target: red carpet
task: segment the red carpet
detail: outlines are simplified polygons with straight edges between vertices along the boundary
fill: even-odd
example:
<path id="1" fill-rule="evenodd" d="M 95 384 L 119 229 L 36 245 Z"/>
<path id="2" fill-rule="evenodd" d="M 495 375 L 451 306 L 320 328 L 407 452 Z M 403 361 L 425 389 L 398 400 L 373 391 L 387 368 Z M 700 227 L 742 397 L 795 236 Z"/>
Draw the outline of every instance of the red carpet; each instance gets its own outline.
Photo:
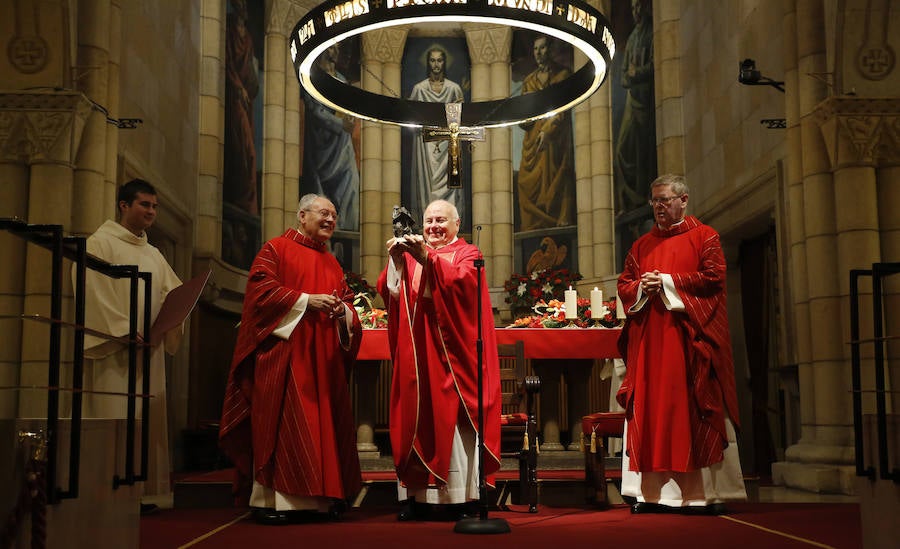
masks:
<path id="1" fill-rule="evenodd" d="M 396 507 L 354 509 L 348 512 L 342 522 L 305 524 L 285 526 L 261 526 L 247 518 L 232 522 L 244 512 L 233 509 L 199 510 L 164 510 L 141 520 L 141 549 L 158 549 L 190 546 L 200 549 L 276 548 L 301 545 L 305 547 L 365 547 L 369 549 L 385 549 L 399 544 L 427 542 L 429 549 L 455 549 L 464 543 L 467 549 L 493 549 L 497 547 L 650 547 L 663 545 L 672 548 L 792 548 L 827 547 L 853 549 L 861 547 L 861 530 L 858 504 L 808 504 L 737 503 L 729 505 L 732 514 L 721 517 L 701 517 L 674 515 L 631 515 L 627 507 L 621 505 L 605 511 L 570 508 L 540 507 L 538 514 L 529 514 L 523 510 L 491 512 L 490 518 L 504 518 L 510 525 L 512 533 L 493 535 L 470 535 L 453 533 L 453 522 L 396 522 Z"/>

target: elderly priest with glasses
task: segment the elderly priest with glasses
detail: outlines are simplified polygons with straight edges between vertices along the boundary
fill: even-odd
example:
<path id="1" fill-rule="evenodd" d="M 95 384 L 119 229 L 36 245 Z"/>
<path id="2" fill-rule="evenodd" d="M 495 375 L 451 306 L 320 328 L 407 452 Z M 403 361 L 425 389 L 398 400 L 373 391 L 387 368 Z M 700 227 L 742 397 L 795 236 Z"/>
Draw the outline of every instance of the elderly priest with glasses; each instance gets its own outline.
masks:
<path id="1" fill-rule="evenodd" d="M 618 292 L 628 317 L 618 344 L 628 370 L 616 399 L 626 409 L 625 448 L 623 455 L 622 495 L 636 498 L 632 513 L 722 514 L 726 511 L 723 501 L 746 499 L 735 436 L 739 418 L 725 296 L 725 260 L 717 232 L 693 216 L 685 216 L 689 191 L 681 175 L 658 176 L 650 188 L 655 227 L 633 244 L 618 282 Z"/>

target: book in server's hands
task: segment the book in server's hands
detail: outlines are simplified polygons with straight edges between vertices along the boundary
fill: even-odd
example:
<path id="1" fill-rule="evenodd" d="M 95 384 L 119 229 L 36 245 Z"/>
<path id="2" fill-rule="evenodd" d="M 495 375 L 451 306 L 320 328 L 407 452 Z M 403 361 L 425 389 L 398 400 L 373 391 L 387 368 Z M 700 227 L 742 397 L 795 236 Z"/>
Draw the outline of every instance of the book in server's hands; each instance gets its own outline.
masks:
<path id="1" fill-rule="evenodd" d="M 151 346 L 156 346 L 162 341 L 166 333 L 182 324 L 192 311 L 196 304 L 211 274 L 211 270 L 206 271 L 170 291 L 167 295 L 161 307 L 158 315 L 149 332 L 149 342 Z"/>

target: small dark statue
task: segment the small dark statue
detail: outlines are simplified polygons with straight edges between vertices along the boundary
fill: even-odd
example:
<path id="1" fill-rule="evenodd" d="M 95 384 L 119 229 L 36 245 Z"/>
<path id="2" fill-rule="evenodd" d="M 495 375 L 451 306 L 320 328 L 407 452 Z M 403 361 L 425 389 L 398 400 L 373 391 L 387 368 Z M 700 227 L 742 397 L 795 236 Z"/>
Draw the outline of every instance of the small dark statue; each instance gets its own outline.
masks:
<path id="1" fill-rule="evenodd" d="M 414 233 L 415 223 L 411 215 L 405 207 L 395 205 L 393 208 L 392 218 L 393 232 L 395 238 L 411 235 Z"/>

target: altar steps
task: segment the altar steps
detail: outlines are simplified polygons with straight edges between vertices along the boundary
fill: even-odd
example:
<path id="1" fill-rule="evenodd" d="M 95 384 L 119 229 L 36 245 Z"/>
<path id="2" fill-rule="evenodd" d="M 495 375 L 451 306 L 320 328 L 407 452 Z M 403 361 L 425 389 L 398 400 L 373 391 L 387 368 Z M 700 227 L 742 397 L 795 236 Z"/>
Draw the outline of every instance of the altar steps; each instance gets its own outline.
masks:
<path id="1" fill-rule="evenodd" d="M 585 504 L 585 488 L 583 458 L 579 452 L 556 452 L 541 454 L 538 466 L 538 482 L 539 500 L 542 505 L 559 506 L 576 506 Z M 233 505 L 232 484 L 234 469 L 228 468 L 210 471 L 179 474 L 174 483 L 173 507 L 181 509 L 229 507 Z M 374 505 L 397 505 L 396 478 L 391 457 L 361 461 L 363 488 L 354 502 L 355 507 Z M 496 476 L 497 489 L 504 491 L 506 503 L 517 505 L 518 481 L 518 465 L 515 460 L 504 460 L 501 470 Z M 611 480 L 616 484 L 620 476 L 620 459 L 609 458 L 606 469 Z M 489 490 L 488 499 L 494 506 L 500 493 L 496 490 Z"/>

